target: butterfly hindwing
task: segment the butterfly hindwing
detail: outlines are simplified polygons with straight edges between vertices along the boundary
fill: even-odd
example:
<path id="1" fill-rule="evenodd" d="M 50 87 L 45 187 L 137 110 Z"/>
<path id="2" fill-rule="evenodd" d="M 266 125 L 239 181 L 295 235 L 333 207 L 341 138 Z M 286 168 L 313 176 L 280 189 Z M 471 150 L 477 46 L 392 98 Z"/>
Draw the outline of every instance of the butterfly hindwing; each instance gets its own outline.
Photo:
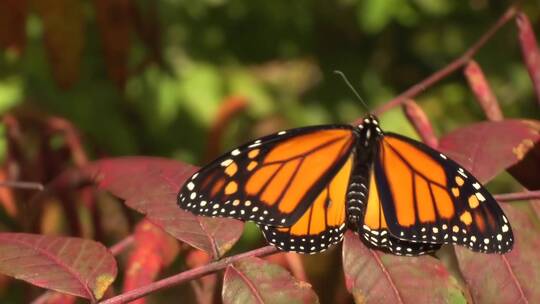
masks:
<path id="1" fill-rule="evenodd" d="M 355 140 L 352 127 L 344 124 L 334 126 L 315 126 L 284 131 L 264 137 L 242 146 L 222 156 L 200 170 L 185 183 L 178 196 L 178 204 L 184 209 L 198 215 L 231 217 L 245 221 L 249 220 L 264 225 L 284 227 L 291 226 L 300 218 L 347 160 L 354 146 Z"/>
<path id="2" fill-rule="evenodd" d="M 397 238 L 389 232 L 389 228 L 385 216 L 383 209 L 382 204 L 373 173 L 371 173 L 369 179 L 368 198 L 364 208 L 363 223 L 361 227 L 358 227 L 358 232 L 364 242 L 370 247 L 398 255 L 416 256 L 426 254 L 440 249 L 441 244 L 433 244 L 429 243 L 413 242 Z"/>
<path id="3" fill-rule="evenodd" d="M 417 141 L 395 134 L 385 134 L 381 141 L 374 164 L 376 182 L 389 232 L 396 237 L 403 240 L 434 244 L 451 243 L 465 246 L 475 251 L 505 253 L 512 249 L 513 237 L 507 218 L 490 193 L 468 172 L 444 155 Z"/>
<path id="4" fill-rule="evenodd" d="M 353 165 L 353 155 L 346 162 L 339 171 L 311 204 L 301 217 L 291 227 L 274 227 L 266 225 L 261 227 L 264 235 L 267 241 L 282 250 L 303 253 L 314 253 L 326 250 L 331 246 L 342 241 L 346 226 L 346 194 Z"/>

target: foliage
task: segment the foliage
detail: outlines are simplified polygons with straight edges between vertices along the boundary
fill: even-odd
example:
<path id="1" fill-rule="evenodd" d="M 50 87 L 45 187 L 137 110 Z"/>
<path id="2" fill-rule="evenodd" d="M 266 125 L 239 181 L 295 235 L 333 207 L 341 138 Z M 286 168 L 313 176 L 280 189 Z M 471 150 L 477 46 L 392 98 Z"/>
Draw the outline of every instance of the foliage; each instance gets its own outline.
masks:
<path id="1" fill-rule="evenodd" d="M 539 302 L 539 221 L 540 124 L 537 107 L 540 100 L 540 55 L 532 25 L 538 24 L 539 7 L 528 2 L 519 9 L 492 2 L 362 0 L 271 2 L 230 1 L 42 0 L 0 0 L 0 108 L 2 112 L 0 180 L 8 187 L 0 188 L 0 273 L 0 299 L 4 302 L 75 303 L 75 296 L 105 303 L 120 303 L 128 300 L 166 302 L 181 298 L 188 302 L 251 302 L 396 303 L 470 302 L 485 303 Z M 358 83 L 361 94 L 380 117 L 383 128 L 421 139 L 451 156 L 489 186 L 494 193 L 517 192 L 494 196 L 501 202 L 523 199 L 521 203 L 502 203 L 516 236 L 516 249 L 507 255 L 482 255 L 460 248 L 446 247 L 434 256 L 411 258 L 396 257 L 367 249 L 354 234 L 347 234 L 343 245 L 316 256 L 302 257 L 267 247 L 250 250 L 263 243 L 256 228 L 234 220 L 197 217 L 176 207 L 176 192 L 197 167 L 225 150 L 246 140 L 289 127 L 320 123 L 345 122 L 361 119 L 364 110 L 332 70 L 342 70 Z M 221 285 L 216 272 L 225 270 Z"/>

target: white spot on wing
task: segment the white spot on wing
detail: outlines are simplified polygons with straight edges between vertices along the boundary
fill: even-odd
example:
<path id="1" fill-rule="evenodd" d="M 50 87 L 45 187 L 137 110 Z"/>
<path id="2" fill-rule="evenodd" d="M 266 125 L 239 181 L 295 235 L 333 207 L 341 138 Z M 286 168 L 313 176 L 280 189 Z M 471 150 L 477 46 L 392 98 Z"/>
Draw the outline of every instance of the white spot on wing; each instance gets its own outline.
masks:
<path id="1" fill-rule="evenodd" d="M 481 193 L 477 192 L 475 194 L 479 201 L 484 202 L 485 200 L 485 198 Z"/>
<path id="2" fill-rule="evenodd" d="M 232 163 L 234 161 L 231 159 L 227 159 L 223 161 L 222 161 L 220 165 L 223 167 L 226 167 Z"/>

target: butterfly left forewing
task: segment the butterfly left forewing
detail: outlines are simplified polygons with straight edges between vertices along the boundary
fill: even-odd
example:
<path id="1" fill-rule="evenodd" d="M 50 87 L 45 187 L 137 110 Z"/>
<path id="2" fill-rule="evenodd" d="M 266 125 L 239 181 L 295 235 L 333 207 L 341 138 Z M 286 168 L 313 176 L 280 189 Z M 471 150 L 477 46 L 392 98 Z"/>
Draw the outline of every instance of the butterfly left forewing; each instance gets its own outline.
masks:
<path id="1" fill-rule="evenodd" d="M 317 126 L 284 131 L 258 139 L 225 154 L 200 170 L 190 178 L 179 192 L 178 201 L 180 207 L 197 215 L 229 217 L 266 225 L 287 227 L 296 222 L 343 165 L 351 153 L 355 138 L 352 127 L 345 125 Z"/>
<path id="2" fill-rule="evenodd" d="M 446 156 L 419 142 L 396 134 L 386 134 L 381 141 L 374 165 L 376 180 L 389 230 L 392 235 L 403 240 L 433 244 L 452 243 L 465 246 L 475 251 L 493 253 L 504 253 L 512 250 L 513 236 L 507 218 L 492 196 L 472 175 Z"/>

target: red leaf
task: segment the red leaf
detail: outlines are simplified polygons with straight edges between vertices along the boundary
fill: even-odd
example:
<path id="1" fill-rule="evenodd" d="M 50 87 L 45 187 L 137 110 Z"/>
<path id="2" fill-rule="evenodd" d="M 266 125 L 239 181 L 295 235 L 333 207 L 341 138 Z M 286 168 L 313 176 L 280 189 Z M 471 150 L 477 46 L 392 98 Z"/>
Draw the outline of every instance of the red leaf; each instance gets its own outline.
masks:
<path id="1" fill-rule="evenodd" d="M 430 256 L 412 257 L 402 257 L 382 253 L 369 249 L 362 243 L 357 235 L 347 231 L 343 245 L 343 265 L 348 290 L 353 294 L 356 303 L 436 303 L 465 302 L 463 291 L 452 276 L 448 272 L 443 264 L 438 260 Z"/>
<path id="2" fill-rule="evenodd" d="M 243 223 L 235 220 L 219 218 L 198 217 L 179 208 L 176 202 L 177 193 L 185 181 L 189 177 L 196 171 L 197 167 L 168 159 L 145 157 L 124 157 L 126 158 L 106 159 L 97 161 L 89 165 L 85 171 L 98 178 L 99 186 L 109 191 L 115 195 L 125 200 L 127 205 L 136 210 L 147 215 L 148 219 L 178 239 L 211 254 L 214 258 L 218 258 L 232 247 L 242 234 Z"/>
<path id="3" fill-rule="evenodd" d="M 131 42 L 130 36 L 132 25 L 132 5 L 130 0 L 93 0 L 94 4 L 97 22 L 100 32 L 102 44 L 104 51 L 109 76 L 120 88 L 124 87 L 128 75 L 127 64 Z"/>
<path id="4" fill-rule="evenodd" d="M 540 51 L 538 48 L 536 37 L 529 19 L 524 13 L 518 13 L 516 20 L 519 32 L 519 38 L 523 57 L 528 70 L 530 76 L 533 82 L 534 87 L 537 97 L 537 101 L 540 105 Z"/>
<path id="5" fill-rule="evenodd" d="M 33 6 L 42 19 L 47 53 L 54 77 L 61 88 L 69 88 L 78 80 L 79 76 L 80 65 L 85 36 L 84 25 L 85 18 L 82 4 L 80 0 L 39 0 L 31 2 Z"/>
<path id="6" fill-rule="evenodd" d="M 488 120 L 495 121 L 499 121 L 503 120 L 503 115 L 500 108 L 497 100 L 487 81 L 483 72 L 479 65 L 472 59 L 465 68 L 465 75 L 472 90 L 476 97 L 476 99 L 481 106 Z"/>
<path id="7" fill-rule="evenodd" d="M 137 226 L 134 233 L 135 241 L 135 249 L 131 252 L 125 273 L 124 291 L 128 291 L 148 284 L 154 281 L 162 269 L 171 263 L 175 259 L 179 252 L 179 248 L 177 240 L 172 238 L 162 230 L 148 221 L 142 220 Z M 145 299 L 141 298 L 131 303 L 145 303 Z"/>
<path id="8" fill-rule="evenodd" d="M 76 303 L 77 298 L 73 296 L 57 292 L 54 292 L 50 291 L 43 294 L 39 297 L 36 299 L 32 301 L 32 303 L 37 304 L 71 304 Z"/>
<path id="9" fill-rule="evenodd" d="M 490 180 L 504 170 L 521 161 L 533 146 L 540 141 L 540 136 L 538 131 L 540 128 L 539 122 L 535 121 L 519 120 L 506 120 L 498 122 L 483 122 L 470 125 L 456 130 L 448 134 L 441 139 L 439 143 L 439 149 L 459 163 L 473 174 L 476 178 L 485 183 Z"/>
<path id="10" fill-rule="evenodd" d="M 0 272 L 5 274 L 41 287 L 46 288 L 73 295 L 90 299 L 94 301 L 101 298 L 115 278 L 117 273 L 116 262 L 113 256 L 102 244 L 89 240 L 67 237 L 60 237 L 18 233 L 0 233 Z"/>
<path id="11" fill-rule="evenodd" d="M 318 302 L 317 296 L 311 288 L 311 284 L 295 279 L 285 270 L 279 266 L 272 264 L 260 259 L 251 257 L 227 267 L 223 281 L 222 299 L 225 304 L 230 303 L 313 303 Z"/>
<path id="12" fill-rule="evenodd" d="M 27 4 L 27 0 L 0 0 L 0 47 L 13 50 L 19 54 L 21 54 L 24 48 L 26 40 L 26 26 Z"/>
<path id="13" fill-rule="evenodd" d="M 530 216 L 532 210 L 526 205 L 519 206 L 512 204 L 503 204 L 502 206 L 512 226 L 515 237 L 514 250 L 504 255 L 474 253 L 464 248 L 455 247 L 460 268 L 466 281 L 470 287 L 474 303 L 540 303 L 540 291 L 537 287 L 540 283 L 540 256 L 538 250 L 540 246 L 540 237 L 538 233 L 538 226 Z"/>

